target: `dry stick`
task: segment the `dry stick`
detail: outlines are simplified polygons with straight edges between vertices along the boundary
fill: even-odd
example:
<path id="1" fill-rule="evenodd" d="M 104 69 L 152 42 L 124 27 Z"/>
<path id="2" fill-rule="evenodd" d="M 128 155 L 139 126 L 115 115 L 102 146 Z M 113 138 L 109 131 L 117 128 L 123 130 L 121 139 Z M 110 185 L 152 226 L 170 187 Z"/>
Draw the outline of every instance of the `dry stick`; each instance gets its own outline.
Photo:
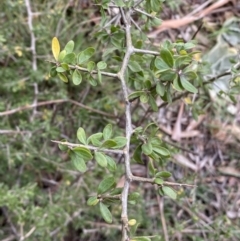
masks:
<path id="1" fill-rule="evenodd" d="M 159 208 L 160 215 L 162 226 L 163 233 L 164 237 L 164 241 L 169 241 L 169 238 L 167 228 L 166 222 L 164 214 L 164 197 L 161 197 L 157 194 L 156 193 L 157 199 L 157 200 Z M 155 184 L 155 189 L 157 192 L 157 188 Z"/>
<path id="2" fill-rule="evenodd" d="M 125 175 L 126 177 L 123 190 L 121 199 L 122 203 L 122 211 L 121 215 L 122 221 L 122 241 L 126 241 L 129 240 L 128 233 L 128 212 L 127 208 L 128 198 L 130 183 L 132 179 L 132 174 L 130 166 L 130 141 L 132 133 L 131 106 L 131 104 L 128 99 L 128 94 L 126 82 L 125 78 L 125 74 L 130 57 L 133 52 L 133 49 L 131 37 L 131 32 L 130 28 L 131 28 L 130 22 L 131 22 L 130 10 L 127 11 L 126 16 L 122 8 L 119 8 L 120 10 L 123 21 L 125 27 L 126 41 L 126 51 L 122 64 L 121 68 L 118 74 L 118 78 L 120 79 L 123 93 L 123 96 L 125 101 L 125 105 L 126 127 L 125 125 L 126 137 L 127 141 L 126 146 L 124 150 L 125 162 L 125 171 L 126 171 Z"/>
<path id="3" fill-rule="evenodd" d="M 32 109 L 32 108 L 41 106 L 53 104 L 57 104 L 67 102 L 69 102 L 76 105 L 81 107 L 89 111 L 97 113 L 108 117 L 115 118 L 116 118 L 116 116 L 103 111 L 94 109 L 90 107 L 77 102 L 77 101 L 72 100 L 68 99 L 64 100 L 65 99 L 56 99 L 58 100 L 53 100 L 40 102 L 35 105 L 35 104 L 28 105 L 19 107 L 15 109 L 10 110 L 8 111 L 0 112 L 0 116 L 4 116 L 11 115 L 18 112 L 25 110 Z"/>

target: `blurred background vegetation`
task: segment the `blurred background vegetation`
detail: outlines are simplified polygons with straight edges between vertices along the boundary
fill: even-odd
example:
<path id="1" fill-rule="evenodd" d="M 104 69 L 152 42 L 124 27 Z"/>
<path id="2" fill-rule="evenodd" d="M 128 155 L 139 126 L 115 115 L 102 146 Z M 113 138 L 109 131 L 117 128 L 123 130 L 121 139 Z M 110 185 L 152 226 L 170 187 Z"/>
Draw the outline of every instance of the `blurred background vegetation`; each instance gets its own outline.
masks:
<path id="1" fill-rule="evenodd" d="M 78 173 L 72 166 L 67 155 L 63 154 L 51 140 L 59 140 L 64 138 L 77 143 L 76 130 L 81 126 L 90 134 L 97 132 L 110 122 L 115 125 L 115 131 L 120 132 L 124 129 L 121 120 L 124 106 L 121 102 L 119 86 L 113 81 L 107 79 L 102 86 L 92 87 L 85 81 L 78 88 L 71 83 L 66 84 L 57 78 L 49 78 L 51 64 L 47 61 L 52 60 L 51 40 L 56 35 L 64 46 L 69 40 L 74 40 L 76 52 L 91 46 L 97 48 L 96 61 L 100 60 L 105 47 L 95 36 L 100 17 L 99 8 L 87 0 L 15 1 L 11 0 L 0 2 L 0 74 L 1 78 L 0 97 L 0 240 L 62 240 L 67 241 L 120 240 L 120 207 L 116 206 L 112 211 L 115 217 L 112 226 L 103 222 L 96 207 L 87 207 L 86 200 L 96 190 L 96 186 L 105 174 L 104 170 L 90 166 L 88 172 L 84 174 Z M 179 197 L 177 201 L 164 199 L 164 210 L 160 207 L 163 202 L 156 196 L 154 188 L 148 185 L 133 185 L 132 190 L 139 190 L 143 197 L 136 207 L 129 209 L 130 217 L 137 219 L 140 223 L 138 234 L 157 234 L 154 240 L 163 240 L 162 229 L 162 221 L 166 222 L 170 240 L 191 240 L 196 241 L 205 240 L 238 240 L 240 233 L 240 193 L 239 189 L 240 167 L 239 163 L 240 131 L 240 109 L 239 86 L 230 90 L 229 77 L 225 79 L 218 78 L 219 83 L 205 89 L 205 93 L 192 104 L 187 98 L 160 109 L 158 122 L 166 140 L 173 144 L 173 156 L 165 168 L 173 173 L 174 181 L 197 184 L 197 189 L 178 189 Z M 199 54 L 198 58 L 202 61 L 201 70 L 202 75 L 216 76 L 224 72 L 239 61 L 238 53 L 240 44 L 239 16 L 240 8 L 238 1 L 225 1 L 226 4 L 215 9 L 204 17 L 202 27 L 197 36 Z M 205 1 L 184 0 L 180 1 L 165 1 L 160 19 L 181 18 L 196 8 L 200 8 Z M 163 39 L 175 40 L 181 38 L 188 40 L 198 29 L 200 22 L 157 33 L 153 43 L 158 47 Z M 134 164 L 133 170 L 143 176 L 146 171 L 144 166 Z M 99 112 L 119 113 L 119 119 L 114 119 Z M 176 139 L 176 123 L 180 123 L 182 136 Z M 122 165 L 119 165 L 115 175 L 120 179 L 123 173 Z M 196 123 L 192 116 L 193 110 L 202 114 Z M 155 29 L 149 29 L 147 34 L 154 33 Z M 229 94 L 231 98 L 225 98 L 225 91 Z M 185 109 L 179 114 L 183 102 Z M 144 118 L 146 113 L 139 113 Z M 92 111 L 85 107 L 90 106 Z M 235 82 L 240 83 L 236 77 Z M 148 120 L 143 118 L 143 123 Z"/>

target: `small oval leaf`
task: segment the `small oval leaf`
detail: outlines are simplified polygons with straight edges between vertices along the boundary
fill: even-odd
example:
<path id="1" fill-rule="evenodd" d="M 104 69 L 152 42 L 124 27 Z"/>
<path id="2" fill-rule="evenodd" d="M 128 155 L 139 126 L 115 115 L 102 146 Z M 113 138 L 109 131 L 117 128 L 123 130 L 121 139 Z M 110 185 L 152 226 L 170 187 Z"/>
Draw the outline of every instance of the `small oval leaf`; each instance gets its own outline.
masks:
<path id="1" fill-rule="evenodd" d="M 72 40 L 70 40 L 66 45 L 64 48 L 65 49 L 67 53 L 71 53 L 73 51 L 74 47 L 74 41 Z"/>
<path id="2" fill-rule="evenodd" d="M 82 77 L 81 73 L 77 70 L 75 69 L 72 76 L 73 83 L 76 85 L 79 85 L 82 81 Z"/>
<path id="3" fill-rule="evenodd" d="M 156 184 L 161 185 L 164 183 L 163 179 L 159 178 L 155 178 L 154 181 Z"/>
<path id="4" fill-rule="evenodd" d="M 75 153 L 83 159 L 87 161 L 91 160 L 93 157 L 89 149 L 85 147 L 76 147 L 72 149 Z"/>
<path id="5" fill-rule="evenodd" d="M 192 85 L 185 77 L 186 76 L 181 75 L 180 78 L 181 83 L 184 89 L 188 91 L 193 93 L 197 93 L 198 91 L 195 86 Z"/>
<path id="6" fill-rule="evenodd" d="M 103 135 L 102 133 L 96 133 L 92 135 L 87 139 L 87 140 L 88 145 L 90 141 L 94 146 L 101 146 L 100 138 L 101 139 Z"/>
<path id="7" fill-rule="evenodd" d="M 101 146 L 101 148 L 112 148 L 117 146 L 117 142 L 112 139 L 111 139 L 104 141 Z"/>
<path id="8" fill-rule="evenodd" d="M 158 154 L 162 156 L 169 157 L 170 155 L 169 151 L 167 149 L 160 146 L 156 147 L 153 147 L 153 151 Z"/>
<path id="9" fill-rule="evenodd" d="M 91 197 L 87 200 L 87 205 L 90 206 L 95 206 L 97 203 L 98 205 L 99 199 L 95 196 Z"/>
<path id="10" fill-rule="evenodd" d="M 85 172 L 87 169 L 87 167 L 85 163 L 84 159 L 77 155 L 75 152 L 71 151 L 70 154 L 71 160 L 73 164 L 73 165 L 77 170 L 81 172 Z"/>
<path id="11" fill-rule="evenodd" d="M 107 65 L 104 61 L 101 61 L 97 63 L 97 68 L 100 70 L 104 69 L 108 66 Z"/>
<path id="12" fill-rule="evenodd" d="M 152 146 L 150 142 L 146 142 L 148 143 L 143 144 L 141 148 L 142 148 L 143 153 L 146 155 L 150 155 L 152 152 L 153 151 Z"/>
<path id="13" fill-rule="evenodd" d="M 63 62 L 69 64 L 74 64 L 75 60 L 76 57 L 74 53 L 69 53 L 65 55 L 63 59 Z"/>
<path id="14" fill-rule="evenodd" d="M 104 179 L 100 182 L 100 183 L 98 187 L 98 194 L 103 194 L 105 193 L 116 186 L 116 183 L 114 177 L 108 177 Z"/>
<path id="15" fill-rule="evenodd" d="M 164 178 L 168 178 L 172 176 L 172 174 L 170 172 L 166 171 L 160 171 L 162 172 L 157 172 L 155 176 L 158 177 Z"/>
<path id="16" fill-rule="evenodd" d="M 95 52 L 95 49 L 92 47 L 90 47 L 88 48 L 83 51 L 79 53 L 78 58 L 78 64 L 81 64 L 85 62 L 93 56 Z"/>
<path id="17" fill-rule="evenodd" d="M 171 188 L 167 186 L 163 186 L 162 189 L 163 193 L 171 198 L 175 200 L 177 197 L 177 195 L 175 191 Z"/>
<path id="18" fill-rule="evenodd" d="M 107 206 L 101 202 L 100 203 L 100 211 L 103 218 L 107 223 L 112 223 L 112 215 Z"/>
<path id="19" fill-rule="evenodd" d="M 126 145 L 127 141 L 126 137 L 117 136 L 119 137 L 115 137 L 113 140 L 118 144 L 112 148 L 117 149 L 118 149 L 122 148 Z"/>
<path id="20" fill-rule="evenodd" d="M 95 152 L 95 158 L 98 164 L 103 167 L 107 167 L 107 163 L 108 165 L 106 157 L 103 153 L 99 152 Z"/>
<path id="21" fill-rule="evenodd" d="M 85 131 L 84 129 L 80 127 L 77 132 L 77 137 L 80 142 L 86 145 L 87 143 L 87 141 Z"/>
<path id="22" fill-rule="evenodd" d="M 57 37 L 54 37 L 52 40 L 52 52 L 54 57 L 56 61 L 58 61 L 58 57 L 60 52 L 60 45 L 58 40 Z"/>
<path id="23" fill-rule="evenodd" d="M 110 124 L 106 125 L 103 131 L 103 136 L 104 140 L 107 140 L 111 138 L 112 134 L 112 126 L 113 125 Z"/>
<path id="24" fill-rule="evenodd" d="M 172 68 L 174 64 L 174 62 L 172 54 L 168 49 L 164 48 L 162 48 L 160 52 L 160 55 L 161 57 L 168 66 Z"/>

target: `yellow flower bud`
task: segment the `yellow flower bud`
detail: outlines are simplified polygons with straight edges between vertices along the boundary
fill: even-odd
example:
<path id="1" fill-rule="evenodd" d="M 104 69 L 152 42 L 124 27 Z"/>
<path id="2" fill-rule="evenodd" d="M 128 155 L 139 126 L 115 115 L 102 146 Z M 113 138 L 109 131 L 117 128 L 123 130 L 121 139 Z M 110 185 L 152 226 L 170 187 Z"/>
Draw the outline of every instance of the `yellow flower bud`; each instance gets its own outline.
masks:
<path id="1" fill-rule="evenodd" d="M 136 220 L 134 219 L 132 219 L 128 221 L 128 225 L 130 226 L 134 226 L 136 224 Z"/>

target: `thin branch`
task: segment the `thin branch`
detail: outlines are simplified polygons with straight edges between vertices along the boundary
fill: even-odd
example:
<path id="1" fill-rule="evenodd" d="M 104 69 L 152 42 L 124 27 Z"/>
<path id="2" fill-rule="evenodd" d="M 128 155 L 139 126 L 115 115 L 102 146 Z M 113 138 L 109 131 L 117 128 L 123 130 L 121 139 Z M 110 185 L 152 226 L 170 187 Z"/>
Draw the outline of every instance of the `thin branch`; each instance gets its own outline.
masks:
<path id="1" fill-rule="evenodd" d="M 19 107 L 15 109 L 10 110 L 2 112 L 0 112 L 0 116 L 4 116 L 11 115 L 15 113 L 20 112 L 24 110 L 33 109 L 31 108 L 38 107 L 53 104 L 58 104 L 66 102 L 69 102 L 76 105 L 89 111 L 103 115 L 108 117 L 115 118 L 116 118 L 116 116 L 100 110 L 94 109 L 90 107 L 80 103 L 74 100 L 66 99 L 56 99 L 58 100 L 53 100 L 40 102 L 36 104 L 33 104 Z"/>
<path id="2" fill-rule="evenodd" d="M 157 198 L 158 204 L 160 215 L 162 226 L 162 228 L 164 236 L 164 241 L 169 241 L 169 238 L 167 228 L 166 222 L 164 214 L 164 197 L 160 197 L 160 195 L 156 194 Z M 155 189 L 157 193 L 157 187 L 155 184 Z"/>
<path id="3" fill-rule="evenodd" d="M 154 178 L 149 178 L 134 176 L 132 176 L 132 181 L 144 182 L 154 184 L 156 184 L 154 180 Z M 176 186 L 183 187 L 181 186 L 190 187 L 196 187 L 196 185 L 189 184 L 185 184 L 172 182 L 164 181 L 162 185 L 165 186 L 163 185 L 170 186 Z"/>
<path id="4" fill-rule="evenodd" d="M 126 177 L 123 190 L 121 199 L 122 203 L 122 211 L 121 215 L 122 221 L 122 241 L 129 240 L 128 235 L 128 207 L 127 209 L 128 202 L 128 198 L 130 183 L 132 179 L 132 174 L 130 164 L 130 141 L 132 133 L 131 107 L 131 104 L 128 99 L 128 90 L 125 78 L 125 75 L 131 54 L 133 53 L 133 49 L 131 35 L 131 29 L 130 31 L 131 26 L 130 24 L 131 20 L 130 9 L 127 12 L 125 16 L 124 9 L 120 8 L 122 19 L 125 27 L 126 41 L 126 52 L 122 64 L 121 68 L 118 74 L 118 78 L 120 79 L 122 88 L 123 95 L 125 102 L 125 112 L 126 120 L 125 133 L 127 141 L 126 146 L 124 150 L 125 162 L 125 171 L 126 171 L 125 175 Z"/>
<path id="5" fill-rule="evenodd" d="M 77 217 L 81 214 L 82 210 L 83 209 L 78 209 L 80 210 L 75 211 L 72 216 L 66 218 L 66 220 L 63 225 L 50 232 L 50 236 L 52 237 L 56 235 L 63 227 L 65 227 L 70 223 Z"/>
<path id="6" fill-rule="evenodd" d="M 160 55 L 160 53 L 156 51 L 147 50 L 134 48 L 133 52 L 134 50 L 134 53 L 138 53 L 147 54 L 158 56 Z"/>
<path id="7" fill-rule="evenodd" d="M 33 15 L 34 15 L 31 9 L 30 1 L 29 0 L 25 0 L 25 4 L 27 9 L 28 19 L 28 26 L 30 31 L 31 41 L 31 47 L 30 47 L 32 54 L 32 68 L 35 72 L 37 70 L 37 66 L 36 49 L 36 39 L 34 34 L 32 22 L 33 20 Z"/>
<path id="8" fill-rule="evenodd" d="M 11 130 L 0 130 L 0 134 L 28 134 L 32 132 L 30 131 L 25 131 Z"/>
<path id="9" fill-rule="evenodd" d="M 152 15 L 145 12 L 140 9 L 134 8 L 134 12 L 135 11 L 142 14 L 147 16 L 148 17 L 152 19 L 156 18 L 157 17 L 153 16 Z"/>
<path id="10" fill-rule="evenodd" d="M 84 147 L 94 151 L 100 151 L 108 153 L 119 154 L 123 155 L 125 152 L 122 150 L 117 150 L 107 149 L 99 147 L 96 147 L 88 145 L 75 144 L 73 143 L 61 141 L 53 140 L 51 140 L 52 142 L 57 143 L 59 144 L 68 146 L 69 148 L 80 147 Z"/>
<path id="11" fill-rule="evenodd" d="M 32 235 L 32 234 L 36 229 L 35 225 L 34 227 L 32 227 L 28 233 L 22 237 L 21 236 L 20 241 L 23 241 Z"/>
<path id="12" fill-rule="evenodd" d="M 91 74 L 98 74 L 98 71 L 92 70 L 94 71 L 89 72 L 89 70 L 85 68 L 78 66 L 69 65 L 69 68 L 81 70 L 81 71 L 90 73 Z M 117 78 L 118 76 L 117 74 L 108 72 L 101 71 L 101 74 L 105 76 Z"/>

